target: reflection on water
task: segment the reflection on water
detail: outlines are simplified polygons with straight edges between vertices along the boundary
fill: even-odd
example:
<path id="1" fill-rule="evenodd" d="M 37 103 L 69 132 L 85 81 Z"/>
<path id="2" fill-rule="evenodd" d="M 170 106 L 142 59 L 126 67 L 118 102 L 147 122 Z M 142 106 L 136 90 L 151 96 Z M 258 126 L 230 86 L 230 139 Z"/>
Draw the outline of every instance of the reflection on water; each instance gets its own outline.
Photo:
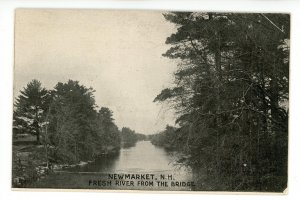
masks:
<path id="1" fill-rule="evenodd" d="M 152 145 L 150 141 L 138 141 L 134 147 L 126 148 L 122 148 L 119 154 L 114 156 L 104 157 L 92 163 L 85 166 L 71 169 L 70 170 L 75 172 L 88 172 L 111 173 L 128 173 L 159 172 L 169 172 L 178 173 L 183 172 L 187 173 L 189 170 L 185 167 L 180 167 L 176 162 L 176 154 L 167 152 L 162 148 Z"/>
<path id="2" fill-rule="evenodd" d="M 115 163 L 114 171 L 119 172 L 133 172 L 137 173 L 142 172 L 152 172 L 169 171 L 173 171 L 176 167 L 174 163 L 175 158 L 170 154 L 167 153 L 164 149 L 157 147 L 153 145 L 148 141 L 141 141 L 137 142 L 136 146 L 126 149 L 122 149 L 120 153 L 119 159 Z"/>
<path id="3" fill-rule="evenodd" d="M 138 141 L 134 147 L 126 148 L 122 148 L 117 155 L 104 157 L 92 163 L 79 167 L 74 168 L 52 175 L 45 179 L 37 183 L 34 187 L 57 188 L 102 188 L 106 189 L 108 187 L 94 186 L 89 186 L 89 181 L 92 179 L 102 180 L 107 178 L 109 174 L 125 174 L 129 173 L 134 174 L 155 174 L 158 180 L 161 175 L 173 175 L 173 181 L 183 181 L 187 182 L 192 180 L 192 175 L 191 170 L 186 167 L 181 167 L 175 164 L 177 153 L 168 153 L 162 148 L 152 145 L 150 141 Z M 118 186 L 116 187 L 110 187 L 117 189 L 144 189 L 148 190 L 152 189 L 157 190 L 190 190 L 191 188 L 173 188 L 169 189 L 153 188 L 134 187 Z"/>
<path id="4" fill-rule="evenodd" d="M 178 174 L 183 173 L 187 174 L 189 170 L 185 167 L 179 166 L 176 162 L 176 154 L 167 152 L 162 148 L 152 145 L 150 141 L 138 141 L 134 147 L 126 148 L 122 148 L 119 154 L 112 156 L 102 158 L 92 163 L 85 166 L 71 169 L 69 170 L 76 172 L 88 172 L 111 173 L 116 173 L 125 172 L 129 173 L 158 172 L 170 172 Z"/>

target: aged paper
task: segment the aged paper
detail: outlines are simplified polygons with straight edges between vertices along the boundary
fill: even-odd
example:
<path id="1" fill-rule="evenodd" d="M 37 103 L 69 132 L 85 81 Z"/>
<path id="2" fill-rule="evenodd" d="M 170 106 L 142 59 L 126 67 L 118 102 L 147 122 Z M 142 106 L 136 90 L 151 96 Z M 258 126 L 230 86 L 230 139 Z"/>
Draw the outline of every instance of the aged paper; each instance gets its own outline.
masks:
<path id="1" fill-rule="evenodd" d="M 15 44 L 12 187 L 17 188 L 131 190 L 158 191 L 182 191 L 273 192 L 282 193 L 287 187 L 289 72 L 290 16 L 285 13 L 230 13 L 116 10 L 28 9 L 17 9 L 15 13 Z"/>

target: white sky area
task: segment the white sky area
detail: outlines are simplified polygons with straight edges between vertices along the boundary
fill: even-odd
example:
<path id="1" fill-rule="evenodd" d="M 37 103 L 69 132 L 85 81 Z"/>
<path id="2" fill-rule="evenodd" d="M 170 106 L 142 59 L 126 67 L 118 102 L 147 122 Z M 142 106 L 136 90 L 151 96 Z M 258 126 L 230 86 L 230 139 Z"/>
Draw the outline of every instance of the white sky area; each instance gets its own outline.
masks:
<path id="1" fill-rule="evenodd" d="M 153 102 L 154 98 L 159 94 L 162 89 L 171 85 L 173 81 L 173 73 L 176 69 L 176 62 L 161 56 L 170 47 L 164 43 L 166 38 L 176 31 L 175 26 L 164 19 L 161 12 L 153 11 L 68 10 L 33 9 L 20 9 L 16 11 L 15 32 L 15 56 L 14 85 L 15 95 L 33 79 L 38 79 L 46 89 L 53 89 L 57 82 L 66 82 L 70 79 L 75 80 L 88 87 L 92 87 L 96 90 L 95 94 L 96 104 L 100 107 L 108 107 L 113 111 L 115 122 L 120 129 L 125 126 L 144 134 L 151 134 L 164 129 L 167 124 L 173 125 L 175 119 L 173 113 L 168 106 Z"/>

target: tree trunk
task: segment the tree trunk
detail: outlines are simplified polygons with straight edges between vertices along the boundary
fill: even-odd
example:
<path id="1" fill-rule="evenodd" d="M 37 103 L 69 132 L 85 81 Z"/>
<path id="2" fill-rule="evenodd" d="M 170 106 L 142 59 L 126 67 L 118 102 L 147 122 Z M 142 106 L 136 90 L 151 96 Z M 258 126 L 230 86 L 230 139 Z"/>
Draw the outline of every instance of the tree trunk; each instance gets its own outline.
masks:
<path id="1" fill-rule="evenodd" d="M 37 144 L 40 144 L 41 143 L 40 138 L 40 132 L 38 127 L 36 130 L 36 134 Z"/>

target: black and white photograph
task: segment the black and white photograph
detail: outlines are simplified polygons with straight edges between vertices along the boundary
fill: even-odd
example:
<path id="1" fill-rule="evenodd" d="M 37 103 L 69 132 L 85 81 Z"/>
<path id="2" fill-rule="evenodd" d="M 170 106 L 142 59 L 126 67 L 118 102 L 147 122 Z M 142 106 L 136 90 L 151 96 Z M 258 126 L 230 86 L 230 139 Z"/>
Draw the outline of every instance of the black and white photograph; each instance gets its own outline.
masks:
<path id="1" fill-rule="evenodd" d="M 12 155 L 11 188 L 16 189 L 81 189 L 130 191 L 199 192 L 223 192 L 286 193 L 288 186 L 290 41 L 290 14 L 283 12 L 212 12 L 164 10 L 91 9 L 19 8 L 15 10 L 14 37 Z"/>

